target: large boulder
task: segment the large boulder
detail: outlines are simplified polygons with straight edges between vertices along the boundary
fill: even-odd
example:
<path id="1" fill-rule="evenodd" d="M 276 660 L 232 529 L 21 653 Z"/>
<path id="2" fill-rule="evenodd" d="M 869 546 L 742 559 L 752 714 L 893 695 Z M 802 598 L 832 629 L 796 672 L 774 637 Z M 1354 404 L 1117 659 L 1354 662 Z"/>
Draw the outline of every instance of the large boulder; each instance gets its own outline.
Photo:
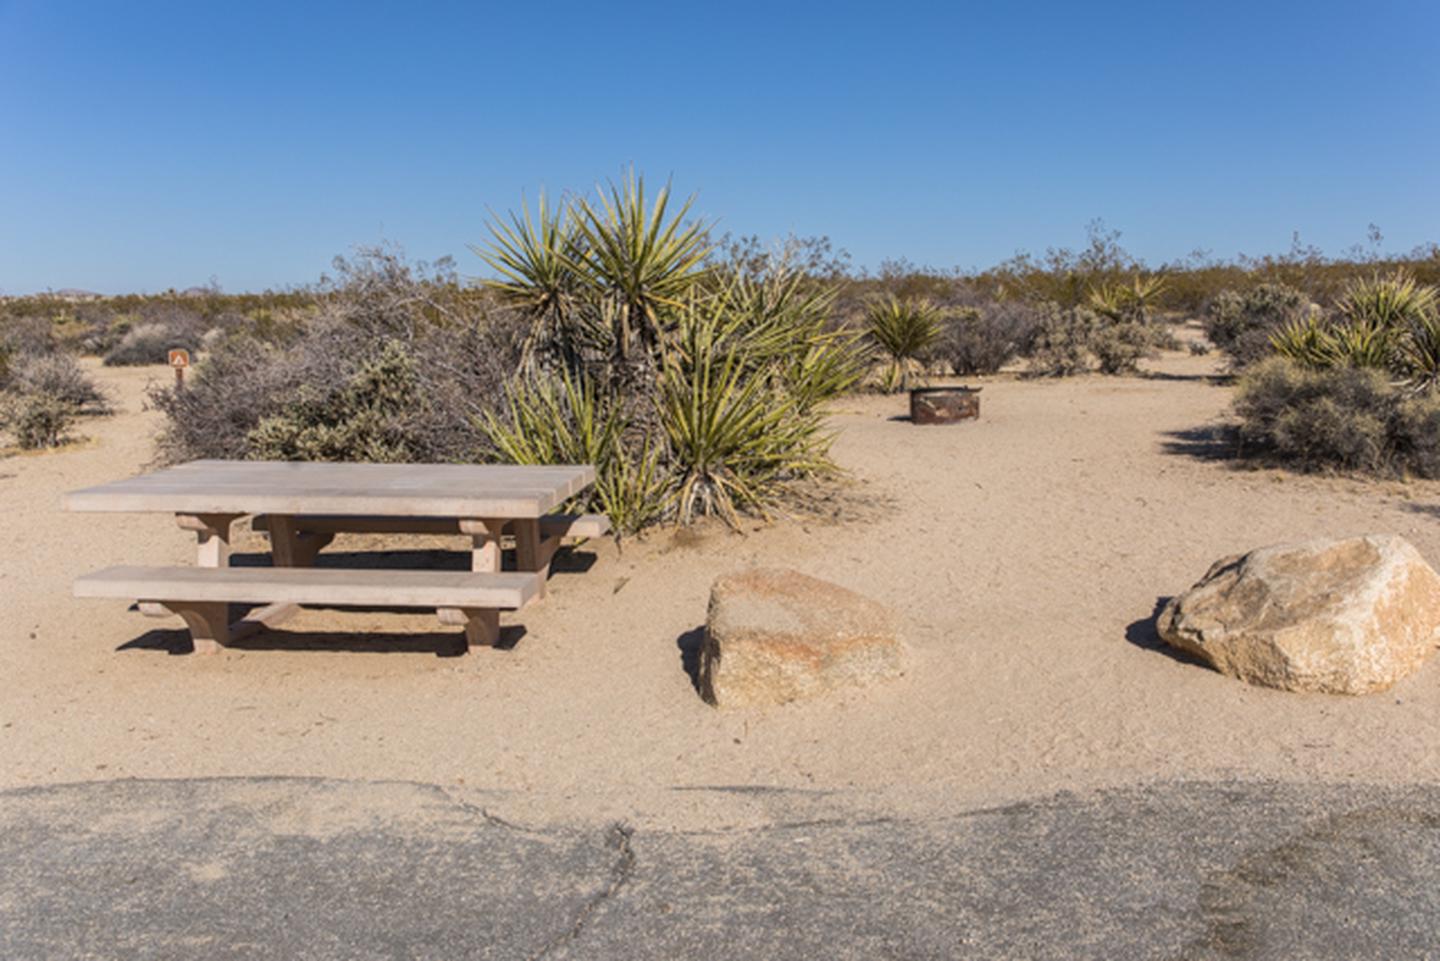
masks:
<path id="1" fill-rule="evenodd" d="M 788 570 L 756 569 L 719 577 L 712 588 L 699 672 L 702 697 L 720 707 L 777 705 L 837 689 L 853 687 L 902 673 L 902 648 L 890 612 L 880 604 L 844 588 Z"/>
<path id="2" fill-rule="evenodd" d="M 1440 642 L 1440 578 L 1412 545 L 1397 535 L 1374 535 L 1349 539 L 1313 541 L 1265 548 L 1219 560 L 1198 584 L 1168 603 L 1157 620 L 1160 637 L 1173 646 L 1199 656 L 1221 672 L 1255 684 L 1295 691 L 1361 694 L 1383 690 L 1415 671 Z"/>

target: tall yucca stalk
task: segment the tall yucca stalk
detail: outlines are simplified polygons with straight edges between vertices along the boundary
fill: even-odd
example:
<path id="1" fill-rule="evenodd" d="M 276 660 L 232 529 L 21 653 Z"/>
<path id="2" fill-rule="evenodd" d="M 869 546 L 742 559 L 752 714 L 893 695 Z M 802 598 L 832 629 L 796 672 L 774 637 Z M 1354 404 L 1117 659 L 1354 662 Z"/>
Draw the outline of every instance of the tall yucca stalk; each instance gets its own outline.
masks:
<path id="1" fill-rule="evenodd" d="M 891 359 L 883 384 L 890 391 L 908 388 L 911 369 L 941 335 L 940 312 L 931 301 L 923 299 L 902 299 L 890 294 L 870 303 L 866 310 L 867 331 L 874 344 Z"/>
<path id="2" fill-rule="evenodd" d="M 579 244 L 571 264 L 591 286 L 617 299 L 621 309 L 615 313 L 614 350 L 618 360 L 626 362 L 637 346 L 653 350 L 659 347 L 663 331 L 662 312 L 680 307 L 686 297 L 707 274 L 706 259 L 711 250 L 706 225 L 686 220 L 694 199 L 689 197 L 672 215 L 670 211 L 671 187 L 667 184 L 648 202 L 644 180 L 632 171 L 619 183 L 597 191 L 595 199 L 579 198 L 573 207 Z"/>

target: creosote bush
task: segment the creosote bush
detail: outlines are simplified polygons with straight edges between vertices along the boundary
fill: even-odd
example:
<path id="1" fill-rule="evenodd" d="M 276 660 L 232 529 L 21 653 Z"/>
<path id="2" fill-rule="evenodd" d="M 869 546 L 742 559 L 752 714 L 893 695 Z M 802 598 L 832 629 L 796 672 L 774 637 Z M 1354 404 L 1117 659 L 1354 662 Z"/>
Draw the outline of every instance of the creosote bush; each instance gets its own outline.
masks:
<path id="1" fill-rule="evenodd" d="M 1242 294 L 1232 290 L 1223 291 L 1214 298 L 1207 309 L 1205 329 L 1208 340 L 1228 356 L 1232 369 L 1241 369 L 1272 354 L 1271 338 L 1284 328 L 1303 321 L 1311 311 L 1308 298 L 1300 291 L 1282 284 L 1263 283 Z"/>
<path id="2" fill-rule="evenodd" d="M 1276 357 L 1257 363 L 1240 382 L 1234 409 L 1241 420 L 1240 438 L 1249 452 L 1267 455 L 1304 470 L 1334 469 L 1440 478 L 1440 399 L 1428 393 L 1415 394 L 1393 385 L 1381 371 L 1369 368 L 1341 367 L 1322 369 L 1307 368 L 1285 358 Z"/>
<path id="3" fill-rule="evenodd" d="M 1015 300 L 954 308 L 947 313 L 936 351 L 957 375 L 994 373 L 1018 356 L 1027 355 L 1033 350 L 1046 311 L 1029 304 Z"/>
<path id="4" fill-rule="evenodd" d="M 363 249 L 354 260 L 336 259 L 336 277 L 324 281 L 314 313 L 270 328 L 240 328 L 217 338 L 183 385 L 152 389 L 150 401 L 168 416 L 160 441 L 162 458 L 172 463 L 195 458 L 472 462 L 490 456 L 489 440 L 475 418 L 503 398 L 504 384 L 519 355 L 519 334 L 514 318 L 474 291 L 460 286 L 449 264 L 411 265 L 396 250 Z"/>
<path id="5" fill-rule="evenodd" d="M 11 434 L 19 447 L 29 449 L 59 446 L 66 441 L 75 422 L 81 416 L 110 413 L 109 400 L 73 357 L 55 350 L 53 343 L 34 340 L 10 342 L 0 341 L 0 427 Z"/>

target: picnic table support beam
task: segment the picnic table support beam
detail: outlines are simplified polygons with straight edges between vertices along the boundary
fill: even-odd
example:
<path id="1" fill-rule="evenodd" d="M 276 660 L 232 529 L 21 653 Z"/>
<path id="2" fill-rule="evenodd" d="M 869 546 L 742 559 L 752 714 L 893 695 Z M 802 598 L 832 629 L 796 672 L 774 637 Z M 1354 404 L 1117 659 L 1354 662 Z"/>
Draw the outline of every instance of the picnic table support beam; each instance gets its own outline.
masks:
<path id="1" fill-rule="evenodd" d="M 183 529 L 195 532 L 197 536 L 197 566 L 216 568 L 229 567 L 231 531 L 232 524 L 240 515 L 230 514 L 206 513 L 202 514 L 176 514 L 177 523 Z"/>
<path id="2" fill-rule="evenodd" d="M 229 622 L 229 604 L 222 602 L 165 603 L 159 604 L 183 619 L 192 636 L 195 654 L 216 654 L 233 639 Z M 154 602 L 142 602 L 142 611 L 148 606 L 154 606 Z"/>
<path id="3" fill-rule="evenodd" d="M 459 528 L 461 532 L 470 536 L 472 540 L 472 570 L 476 572 L 493 573 L 501 571 L 502 540 L 505 528 L 509 521 L 502 518 L 487 518 L 483 519 L 460 519 Z"/>
<path id="4" fill-rule="evenodd" d="M 497 646 L 499 639 L 499 611 L 491 609 L 441 608 L 436 613 L 443 624 L 463 627 L 466 641 L 469 646 Z"/>
<path id="5" fill-rule="evenodd" d="M 333 540 L 334 534 L 300 530 L 293 516 L 272 514 L 267 517 L 267 529 L 270 539 L 273 565 L 281 567 L 314 567 L 317 554 Z"/>
<path id="6" fill-rule="evenodd" d="M 517 519 L 512 524 L 516 546 L 516 564 L 517 570 L 528 572 L 536 572 L 540 574 L 540 585 L 538 597 L 542 598 L 546 595 L 550 564 L 561 543 L 562 538 L 557 536 L 542 537 L 540 519 Z"/>

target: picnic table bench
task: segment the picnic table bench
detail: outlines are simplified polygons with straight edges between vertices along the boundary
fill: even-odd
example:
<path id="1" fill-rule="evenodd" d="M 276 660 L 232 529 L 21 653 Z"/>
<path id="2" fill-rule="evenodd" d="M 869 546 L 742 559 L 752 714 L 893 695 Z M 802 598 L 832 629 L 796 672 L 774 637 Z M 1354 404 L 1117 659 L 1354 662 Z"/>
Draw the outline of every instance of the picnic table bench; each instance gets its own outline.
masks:
<path id="1" fill-rule="evenodd" d="M 306 604 L 434 609 L 443 623 L 463 626 L 468 643 L 492 645 L 498 640 L 500 610 L 516 610 L 544 594 L 550 562 L 564 539 L 602 536 L 610 529 L 605 516 L 559 514 L 554 511 L 595 481 L 590 466 L 544 466 L 247 462 L 203 460 L 65 495 L 64 508 L 74 511 L 160 511 L 174 514 L 181 528 L 197 534 L 197 567 L 114 567 L 78 578 L 75 596 L 133 599 L 147 615 L 179 614 L 190 629 L 197 652 L 212 652 L 263 627 L 274 627 Z M 470 539 L 470 572 L 314 568 L 316 556 L 338 532 L 459 534 Z M 270 537 L 272 568 L 232 568 L 229 563 L 232 524 L 245 515 Z M 501 571 L 501 553 L 505 536 L 514 539 L 516 570 Z M 230 603 L 262 605 L 233 624 L 228 617 Z"/>

